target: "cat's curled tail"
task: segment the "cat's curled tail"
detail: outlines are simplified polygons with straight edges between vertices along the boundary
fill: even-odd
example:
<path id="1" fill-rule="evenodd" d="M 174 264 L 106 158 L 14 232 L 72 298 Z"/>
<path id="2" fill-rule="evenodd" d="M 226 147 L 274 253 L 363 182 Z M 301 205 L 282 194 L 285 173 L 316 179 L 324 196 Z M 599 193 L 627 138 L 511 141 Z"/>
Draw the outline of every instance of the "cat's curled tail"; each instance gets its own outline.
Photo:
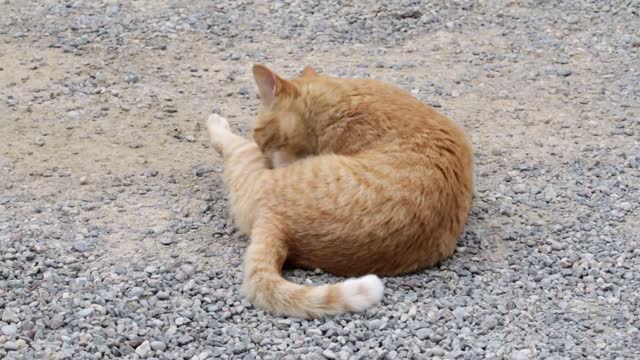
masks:
<path id="1" fill-rule="evenodd" d="M 244 279 L 242 292 L 255 306 L 281 314 L 301 318 L 314 318 L 341 313 L 362 311 L 380 301 L 383 296 L 383 285 L 380 279 L 375 275 L 369 275 L 358 278 L 352 278 L 340 283 L 315 286 L 310 286 L 295 284 L 282 277 L 281 270 L 287 256 L 287 247 L 282 233 L 278 230 L 276 225 L 261 221 L 257 221 L 251 234 L 251 243 L 246 254 Z"/>

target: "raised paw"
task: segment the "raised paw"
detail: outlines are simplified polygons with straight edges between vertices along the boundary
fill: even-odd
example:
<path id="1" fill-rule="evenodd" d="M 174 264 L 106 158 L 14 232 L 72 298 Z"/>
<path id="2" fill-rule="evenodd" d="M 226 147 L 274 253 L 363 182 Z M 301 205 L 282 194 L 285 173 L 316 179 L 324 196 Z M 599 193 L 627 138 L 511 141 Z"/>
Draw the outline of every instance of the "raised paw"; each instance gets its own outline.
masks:
<path id="1" fill-rule="evenodd" d="M 211 114 L 207 120 L 207 126 L 210 133 L 218 133 L 227 131 L 231 133 L 231 129 L 227 119 L 217 114 Z"/>
<path id="2" fill-rule="evenodd" d="M 227 119 L 217 114 L 211 114 L 207 120 L 207 126 L 210 137 L 211 142 L 213 146 L 218 152 L 222 153 L 226 143 L 228 142 L 228 139 L 234 137 L 230 127 L 229 123 Z"/>

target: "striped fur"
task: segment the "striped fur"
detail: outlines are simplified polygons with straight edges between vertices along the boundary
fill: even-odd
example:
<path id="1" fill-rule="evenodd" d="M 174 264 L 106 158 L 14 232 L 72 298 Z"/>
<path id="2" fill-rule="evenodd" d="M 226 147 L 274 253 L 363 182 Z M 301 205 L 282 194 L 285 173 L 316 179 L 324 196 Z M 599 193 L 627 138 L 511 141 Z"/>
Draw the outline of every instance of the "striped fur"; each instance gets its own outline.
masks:
<path id="1" fill-rule="evenodd" d="M 472 152 L 462 130 L 445 117 L 398 88 L 374 80 L 349 80 L 324 77 L 307 67 L 299 78 L 285 80 L 264 67 L 256 65 L 253 72 L 263 101 L 253 132 L 255 143 L 232 133 L 225 119 L 218 115 L 209 117 L 208 126 L 213 145 L 223 155 L 225 162 L 225 183 L 229 190 L 234 218 L 240 230 L 252 238 L 246 255 L 243 292 L 254 305 L 278 313 L 305 318 L 362 310 L 380 301 L 383 293 L 382 281 L 375 275 L 397 275 L 416 271 L 435 264 L 452 255 L 470 209 L 472 192 Z M 334 274 L 346 276 L 363 276 L 332 285 L 304 286 L 286 281 L 281 274 L 283 266 L 319 268 Z"/>

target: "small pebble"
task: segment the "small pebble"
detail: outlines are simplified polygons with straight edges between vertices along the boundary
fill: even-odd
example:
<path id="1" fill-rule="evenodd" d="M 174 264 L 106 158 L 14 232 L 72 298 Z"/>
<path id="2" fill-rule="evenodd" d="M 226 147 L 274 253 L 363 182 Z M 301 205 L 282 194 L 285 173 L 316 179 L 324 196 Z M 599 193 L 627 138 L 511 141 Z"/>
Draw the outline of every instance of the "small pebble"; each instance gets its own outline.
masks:
<path id="1" fill-rule="evenodd" d="M 79 120 L 81 116 L 81 112 L 76 110 L 72 110 L 74 111 L 70 111 L 67 113 L 67 117 L 71 120 Z"/>
<path id="2" fill-rule="evenodd" d="M 15 351 L 19 349 L 17 342 L 12 341 L 8 341 L 4 343 L 4 349 L 8 351 Z"/>
<path id="3" fill-rule="evenodd" d="M 81 318 L 84 318 L 89 317 L 94 314 L 94 310 L 92 307 L 88 307 L 77 312 L 77 316 Z"/>
<path id="4" fill-rule="evenodd" d="M 327 359 L 337 359 L 337 357 L 336 353 L 332 351 L 327 349 L 322 352 L 322 355 Z"/>
<path id="5" fill-rule="evenodd" d="M 125 74 L 123 78 L 127 83 L 132 84 L 136 83 L 140 80 L 139 75 L 133 72 L 129 72 Z"/>
<path id="6" fill-rule="evenodd" d="M 523 350 L 514 351 L 511 355 L 511 360 L 529 360 L 533 358 L 533 353 L 528 349 L 521 349 Z"/>
<path id="7" fill-rule="evenodd" d="M 16 335 L 18 331 L 16 326 L 14 325 L 4 325 L 6 326 L 2 326 L 1 330 L 2 334 L 3 334 L 9 337 L 12 337 Z"/>
<path id="8" fill-rule="evenodd" d="M 166 350 L 167 346 L 165 342 L 159 341 L 151 341 L 150 344 L 150 348 L 155 351 L 162 351 Z"/>
<path id="9" fill-rule="evenodd" d="M 77 242 L 76 241 L 73 245 L 73 250 L 77 251 L 82 253 L 87 251 L 88 249 L 88 247 L 86 243 L 81 241 Z"/>
<path id="10" fill-rule="evenodd" d="M 149 342 L 149 341 L 144 340 L 146 341 L 143 342 L 136 348 L 135 353 L 142 358 L 145 358 L 150 354 L 151 350 L 151 346 Z"/>

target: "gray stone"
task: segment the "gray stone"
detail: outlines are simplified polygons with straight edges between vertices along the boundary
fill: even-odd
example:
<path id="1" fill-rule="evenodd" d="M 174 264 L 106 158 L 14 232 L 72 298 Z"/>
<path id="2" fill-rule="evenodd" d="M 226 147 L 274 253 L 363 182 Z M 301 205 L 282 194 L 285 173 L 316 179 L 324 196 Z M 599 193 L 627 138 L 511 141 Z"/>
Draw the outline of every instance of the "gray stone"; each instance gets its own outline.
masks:
<path id="1" fill-rule="evenodd" d="M 518 194 L 522 194 L 527 192 L 527 187 L 523 184 L 518 184 L 514 186 L 513 187 L 512 189 L 514 193 Z"/>
<path id="2" fill-rule="evenodd" d="M 138 82 L 140 78 L 139 75 L 133 72 L 128 72 L 123 77 L 126 82 L 130 84 L 133 84 Z"/>
<path id="3" fill-rule="evenodd" d="M 17 342 L 12 341 L 8 341 L 4 343 L 4 349 L 8 351 L 15 351 L 19 349 Z"/>
<path id="4" fill-rule="evenodd" d="M 317 336 L 322 336 L 322 331 L 316 328 L 310 328 L 306 330 L 306 335 L 310 337 Z"/>
<path id="5" fill-rule="evenodd" d="M 136 348 L 135 353 L 142 358 L 145 358 L 151 355 L 151 346 L 149 342 L 149 341 L 144 340 L 146 341 L 143 342 Z"/>
<path id="6" fill-rule="evenodd" d="M 624 201 L 626 202 L 621 202 L 616 204 L 616 207 L 621 210 L 627 212 L 631 210 L 633 206 L 632 205 L 631 203 Z"/>
<path id="7" fill-rule="evenodd" d="M 82 253 L 87 251 L 88 249 L 88 247 L 86 243 L 82 241 L 78 241 L 73 244 L 73 250 L 77 251 Z"/>
<path id="8" fill-rule="evenodd" d="M 80 111 L 76 110 L 72 110 L 67 113 L 67 117 L 71 120 L 79 120 L 82 114 Z"/>
<path id="9" fill-rule="evenodd" d="M 438 347 L 432 347 L 434 348 L 427 349 L 427 352 L 435 356 L 441 356 L 445 355 L 445 352 L 442 348 Z"/>
<path id="10" fill-rule="evenodd" d="M 560 76 L 566 77 L 572 75 L 573 73 L 573 71 L 571 69 L 562 67 L 564 68 L 561 68 L 557 69 L 557 74 Z"/>
<path id="11" fill-rule="evenodd" d="M 76 315 L 81 318 L 84 318 L 92 316 L 95 310 L 91 307 L 88 307 L 79 311 L 78 311 Z"/>
<path id="12" fill-rule="evenodd" d="M 232 350 L 233 354 L 240 354 L 245 352 L 246 350 L 247 352 L 247 347 L 244 343 L 240 342 L 233 345 Z"/>
<path id="13" fill-rule="evenodd" d="M 336 353 L 332 351 L 327 349 L 322 352 L 322 355 L 327 359 L 337 359 L 337 357 Z"/>
<path id="14" fill-rule="evenodd" d="M 137 286 L 135 287 L 133 287 L 128 291 L 127 296 L 130 297 L 139 297 L 144 293 L 145 289 L 141 287 Z"/>
<path id="15" fill-rule="evenodd" d="M 3 322 L 12 323 L 17 323 L 21 320 L 20 319 L 16 313 L 7 309 L 2 313 L 2 317 L 0 318 Z"/>
<path id="16" fill-rule="evenodd" d="M 167 349 L 167 346 L 165 342 L 161 341 L 151 341 L 150 344 L 150 348 L 155 351 L 163 351 Z"/>
<path id="17" fill-rule="evenodd" d="M 11 337 L 16 336 L 18 331 L 17 327 L 15 325 L 9 324 L 11 325 L 6 325 L 2 326 L 1 330 L 2 334 L 7 335 L 5 336 Z"/>
<path id="18" fill-rule="evenodd" d="M 367 323 L 367 327 L 371 330 L 377 330 L 383 327 L 384 325 L 382 321 L 378 319 L 373 319 Z"/>
<path id="19" fill-rule="evenodd" d="M 188 335 L 182 335 L 184 336 L 180 336 L 177 340 L 178 344 L 182 346 L 192 342 L 194 340 L 193 337 L 192 337 Z"/>
<path id="20" fill-rule="evenodd" d="M 460 307 L 453 310 L 453 314 L 457 321 L 462 322 L 463 322 L 468 315 L 468 313 L 467 309 Z"/>
<path id="21" fill-rule="evenodd" d="M 418 339 L 423 340 L 427 339 L 433 331 L 429 329 L 425 328 L 420 328 L 422 329 L 418 329 L 415 333 L 415 335 Z"/>
<path id="22" fill-rule="evenodd" d="M 533 358 L 533 353 L 531 350 L 527 349 L 521 349 L 523 350 L 518 350 L 513 352 L 511 355 L 511 360 L 529 360 Z"/>
<path id="23" fill-rule="evenodd" d="M 57 315 L 52 317 L 48 324 L 50 329 L 55 330 L 61 328 L 63 325 L 64 327 L 64 317 L 60 315 Z"/>

